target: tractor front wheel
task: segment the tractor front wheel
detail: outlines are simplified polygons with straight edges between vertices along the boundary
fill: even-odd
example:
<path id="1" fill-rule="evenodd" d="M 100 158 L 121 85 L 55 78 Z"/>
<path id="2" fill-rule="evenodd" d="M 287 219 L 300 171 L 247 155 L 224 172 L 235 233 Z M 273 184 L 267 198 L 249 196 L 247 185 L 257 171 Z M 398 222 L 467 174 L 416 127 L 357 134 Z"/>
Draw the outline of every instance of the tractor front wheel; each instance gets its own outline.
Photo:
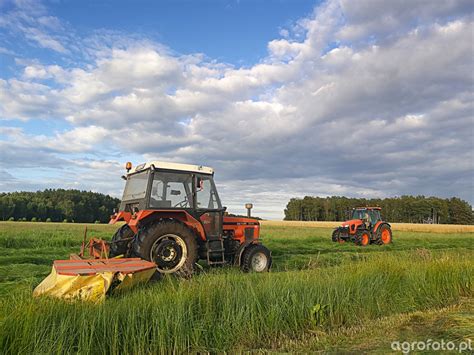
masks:
<path id="1" fill-rule="evenodd" d="M 332 240 L 333 242 L 337 242 L 341 244 L 345 242 L 345 240 L 341 238 L 341 232 L 337 229 L 333 231 L 332 236 Z"/>
<path id="2" fill-rule="evenodd" d="M 389 244 L 392 242 L 392 233 L 391 228 L 387 225 L 382 225 L 377 232 L 377 234 L 376 243 L 380 245 Z"/>
<path id="3" fill-rule="evenodd" d="M 369 245 L 370 241 L 370 234 L 368 231 L 364 230 L 362 231 L 358 231 L 355 237 L 355 244 L 361 246 L 365 246 Z"/>
<path id="4" fill-rule="evenodd" d="M 115 257 L 121 255 L 128 256 L 130 249 L 130 245 L 132 241 L 134 234 L 135 234 L 127 224 L 125 224 L 118 229 L 112 238 L 110 245 L 109 254 L 109 258 Z"/>
<path id="5" fill-rule="evenodd" d="M 248 246 L 243 253 L 241 261 L 241 270 L 244 272 L 264 272 L 269 271 L 272 262 L 271 253 L 267 248 L 260 244 L 253 244 Z"/>
<path id="6" fill-rule="evenodd" d="M 174 221 L 163 221 L 153 223 L 140 229 L 134 247 L 135 254 L 144 259 L 154 262 L 157 266 L 157 271 L 162 274 L 176 274 L 177 276 L 188 277 L 193 273 L 195 265 L 198 259 L 198 248 L 196 238 L 193 232 L 182 224 Z"/>

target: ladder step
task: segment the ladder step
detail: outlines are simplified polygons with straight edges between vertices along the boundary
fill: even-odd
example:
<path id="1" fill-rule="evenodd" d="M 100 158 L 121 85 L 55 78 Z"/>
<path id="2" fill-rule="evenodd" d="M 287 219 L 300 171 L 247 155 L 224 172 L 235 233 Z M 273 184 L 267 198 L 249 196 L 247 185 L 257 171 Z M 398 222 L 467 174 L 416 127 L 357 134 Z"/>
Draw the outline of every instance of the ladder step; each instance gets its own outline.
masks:
<path id="1" fill-rule="evenodd" d="M 222 239 L 218 239 L 214 240 L 208 240 L 206 244 L 207 244 L 207 261 L 208 265 L 213 265 L 224 264 L 226 263 L 225 256 L 224 252 L 225 252 L 224 244 Z M 212 249 L 210 248 L 211 244 L 212 243 L 219 248 L 217 249 Z M 219 260 L 211 260 L 215 258 Z"/>
<path id="2" fill-rule="evenodd" d="M 209 260 L 208 263 L 209 265 L 224 264 L 227 262 L 225 260 L 221 261 L 213 261 Z"/>

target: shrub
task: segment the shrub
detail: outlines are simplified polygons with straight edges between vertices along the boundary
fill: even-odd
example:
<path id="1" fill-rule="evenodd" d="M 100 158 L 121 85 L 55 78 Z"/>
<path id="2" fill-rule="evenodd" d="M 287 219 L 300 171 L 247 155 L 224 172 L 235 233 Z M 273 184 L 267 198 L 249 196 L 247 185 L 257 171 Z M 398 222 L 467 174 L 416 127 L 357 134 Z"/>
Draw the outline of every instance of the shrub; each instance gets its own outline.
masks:
<path id="1" fill-rule="evenodd" d="M 97 220 L 93 223 L 98 224 L 102 223 L 98 220 Z"/>
<path id="2" fill-rule="evenodd" d="M 7 220 L 10 221 L 15 221 L 14 217 L 11 217 Z"/>
<path id="3" fill-rule="evenodd" d="M 51 218 L 48 218 L 44 221 L 47 222 L 51 222 Z"/>
<path id="4" fill-rule="evenodd" d="M 34 218 L 31 218 L 31 222 L 37 222 L 37 218 L 36 217 L 32 217 Z"/>
<path id="5" fill-rule="evenodd" d="M 66 223 L 69 221 L 66 219 L 65 219 L 61 222 Z"/>

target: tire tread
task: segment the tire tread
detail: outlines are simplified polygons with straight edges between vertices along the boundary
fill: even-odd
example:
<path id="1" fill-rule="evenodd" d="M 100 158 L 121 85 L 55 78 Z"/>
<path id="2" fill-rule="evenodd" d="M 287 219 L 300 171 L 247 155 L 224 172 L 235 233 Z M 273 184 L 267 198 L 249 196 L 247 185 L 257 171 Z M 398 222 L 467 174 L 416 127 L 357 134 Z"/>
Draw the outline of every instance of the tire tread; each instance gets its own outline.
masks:
<path id="1" fill-rule="evenodd" d="M 133 254 L 146 260 L 150 261 L 150 251 L 156 239 L 165 234 L 175 234 L 181 237 L 185 242 L 187 246 L 187 259 L 182 268 L 174 273 L 178 276 L 187 277 L 191 275 L 194 271 L 195 265 L 198 259 L 198 247 L 195 234 L 186 226 L 180 222 L 173 220 L 161 220 L 153 222 L 141 227 L 133 244 Z"/>

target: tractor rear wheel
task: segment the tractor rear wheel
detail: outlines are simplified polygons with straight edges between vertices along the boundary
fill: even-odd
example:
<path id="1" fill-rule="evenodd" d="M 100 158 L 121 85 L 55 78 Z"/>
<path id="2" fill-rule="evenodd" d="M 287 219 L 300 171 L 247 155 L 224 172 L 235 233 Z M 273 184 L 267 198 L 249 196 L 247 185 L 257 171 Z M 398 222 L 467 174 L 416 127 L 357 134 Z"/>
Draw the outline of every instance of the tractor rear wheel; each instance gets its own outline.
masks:
<path id="1" fill-rule="evenodd" d="M 110 245 L 109 254 L 109 258 L 115 257 L 121 255 L 123 255 L 127 257 L 130 251 L 130 246 L 132 239 L 135 234 L 127 224 L 125 224 L 118 229 L 112 238 Z"/>
<path id="2" fill-rule="evenodd" d="M 269 271 L 272 262 L 271 253 L 267 248 L 260 244 L 252 244 L 245 249 L 242 256 L 241 263 L 241 270 L 244 272 L 264 272 Z"/>
<path id="3" fill-rule="evenodd" d="M 356 233 L 355 240 L 355 244 L 361 246 L 366 246 L 370 244 L 370 233 L 366 230 L 362 230 L 364 231 L 359 231 Z"/>
<path id="4" fill-rule="evenodd" d="M 390 244 L 392 241 L 392 233 L 391 228 L 387 225 L 383 225 L 378 229 L 376 239 L 376 244 L 382 245 L 385 244 Z"/>
<path id="5" fill-rule="evenodd" d="M 157 266 L 157 272 L 164 274 L 176 274 L 177 276 L 186 277 L 190 276 L 194 271 L 195 264 L 198 259 L 198 247 L 195 234 L 183 224 L 175 221 L 162 221 L 149 224 L 140 230 L 137 238 L 134 244 L 134 253 L 144 259 L 154 262 Z"/>

